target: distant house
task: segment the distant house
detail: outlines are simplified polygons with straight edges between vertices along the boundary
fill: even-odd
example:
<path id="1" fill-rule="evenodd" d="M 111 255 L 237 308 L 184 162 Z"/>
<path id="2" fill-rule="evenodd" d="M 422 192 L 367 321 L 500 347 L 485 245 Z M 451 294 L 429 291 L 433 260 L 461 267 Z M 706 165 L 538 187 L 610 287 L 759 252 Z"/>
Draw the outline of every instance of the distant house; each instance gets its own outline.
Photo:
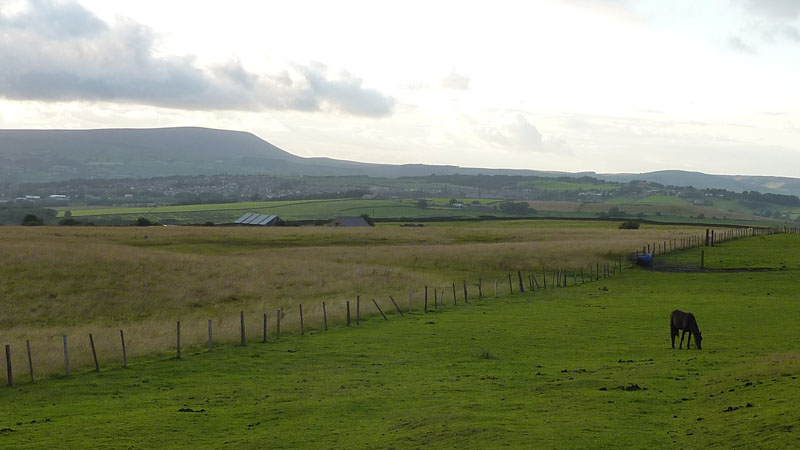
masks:
<path id="1" fill-rule="evenodd" d="M 272 226 L 276 225 L 279 220 L 279 217 L 275 215 L 266 215 L 253 213 L 249 213 L 244 215 L 235 221 L 234 224 L 240 225 L 251 226 Z"/>
<path id="2" fill-rule="evenodd" d="M 340 227 L 368 227 L 371 225 L 362 217 L 338 217 L 329 222 L 327 226 Z"/>

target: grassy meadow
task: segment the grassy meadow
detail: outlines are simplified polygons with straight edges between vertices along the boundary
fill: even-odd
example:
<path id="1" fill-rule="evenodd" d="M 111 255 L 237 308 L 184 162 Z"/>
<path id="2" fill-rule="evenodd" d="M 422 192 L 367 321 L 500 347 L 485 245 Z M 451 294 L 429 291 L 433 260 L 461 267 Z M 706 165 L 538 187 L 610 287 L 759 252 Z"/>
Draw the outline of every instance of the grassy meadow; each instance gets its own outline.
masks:
<path id="1" fill-rule="evenodd" d="M 669 273 L 632 269 L 603 280 L 572 287 L 514 294 L 444 306 L 426 314 L 418 310 L 403 317 L 392 311 L 386 320 L 374 315 L 349 328 L 338 322 L 325 333 L 317 323 L 302 336 L 295 332 L 261 345 L 253 335 L 246 346 L 226 345 L 210 353 L 199 346 L 185 352 L 182 361 L 167 355 L 140 360 L 122 370 L 118 358 L 98 373 L 86 372 L 27 384 L 24 367 L 17 374 L 18 386 L 0 388 L 0 445 L 4 448 L 380 448 L 795 448 L 800 394 L 800 336 L 795 332 L 800 306 L 796 299 L 800 235 L 775 235 L 727 242 L 705 251 L 727 272 Z M 670 348 L 668 319 L 671 309 L 694 312 L 703 333 L 703 350 Z M 159 252 L 192 254 L 191 246 Z M 130 243 L 131 236 L 108 238 Z"/>
<path id="2" fill-rule="evenodd" d="M 615 222 L 521 221 L 446 223 L 417 228 L 388 225 L 365 229 L 315 227 L 275 228 L 134 227 L 120 228 L 80 227 L 3 227 L 0 236 L 0 341 L 22 348 L 29 339 L 38 349 L 35 363 L 43 375 L 61 371 L 62 334 L 75 342 L 85 342 L 90 332 L 97 336 L 101 360 L 115 354 L 120 328 L 130 337 L 131 355 L 149 355 L 173 347 L 175 322 L 183 321 L 185 344 L 203 343 L 207 319 L 215 320 L 219 340 L 236 341 L 240 310 L 248 313 L 247 329 L 262 329 L 263 312 L 273 318 L 279 308 L 288 318 L 283 331 L 298 329 L 299 305 L 303 305 L 310 325 L 321 322 L 321 302 L 325 301 L 332 321 L 344 321 L 346 301 L 364 300 L 365 315 L 377 313 L 370 300 L 375 297 L 386 310 L 389 295 L 406 305 L 410 295 L 418 307 L 424 302 L 424 286 L 429 286 L 429 297 L 452 296 L 454 282 L 460 294 L 467 279 L 469 292 L 476 292 L 479 278 L 485 295 L 494 295 L 495 282 L 505 289 L 509 272 L 537 273 L 563 268 L 586 271 L 586 277 L 595 265 L 616 262 L 620 257 L 648 243 L 699 234 L 701 230 L 692 227 L 644 226 L 638 230 L 619 230 Z M 73 366 L 82 368 L 92 364 L 91 355 L 85 350 L 75 350 Z"/>

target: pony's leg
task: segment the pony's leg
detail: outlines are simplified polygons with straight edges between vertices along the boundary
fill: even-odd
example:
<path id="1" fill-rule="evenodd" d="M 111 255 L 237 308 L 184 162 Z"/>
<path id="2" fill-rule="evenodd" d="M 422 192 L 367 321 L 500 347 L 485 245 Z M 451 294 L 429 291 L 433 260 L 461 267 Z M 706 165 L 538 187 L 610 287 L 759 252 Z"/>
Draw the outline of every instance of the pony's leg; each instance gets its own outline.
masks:
<path id="1" fill-rule="evenodd" d="M 686 333 L 686 332 L 684 329 L 681 334 L 681 340 L 679 345 L 679 349 L 683 348 L 682 347 L 682 344 L 684 340 Z"/>
<path id="2" fill-rule="evenodd" d="M 671 344 L 673 349 L 674 349 L 674 345 L 675 337 L 676 337 L 678 333 L 676 329 L 673 327 L 671 327 L 671 333 L 670 331 L 671 337 Z"/>
<path id="3" fill-rule="evenodd" d="M 688 334 L 687 345 L 687 349 L 690 349 L 690 344 L 693 334 L 694 333 L 690 332 Z"/>

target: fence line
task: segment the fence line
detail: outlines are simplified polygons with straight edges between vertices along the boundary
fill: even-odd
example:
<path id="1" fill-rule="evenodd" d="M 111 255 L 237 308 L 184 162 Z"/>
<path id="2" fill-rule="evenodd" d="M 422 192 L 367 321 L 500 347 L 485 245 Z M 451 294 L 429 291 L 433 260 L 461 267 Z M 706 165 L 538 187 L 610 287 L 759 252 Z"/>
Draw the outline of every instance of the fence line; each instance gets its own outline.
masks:
<path id="1" fill-rule="evenodd" d="M 550 280 L 550 288 L 574 287 L 612 277 L 626 268 L 624 256 L 611 261 L 613 265 L 605 261 L 601 267 L 599 260 L 589 265 L 588 279 L 584 267 L 556 267 L 549 270 L 540 268 L 542 284 L 539 283 L 534 270 L 517 270 L 517 277 L 512 276 L 513 271 L 508 272 L 508 295 L 515 294 L 513 278 L 518 279 L 518 293 L 524 293 L 523 272 L 526 272 L 529 284 L 528 291 L 532 293 L 548 289 L 548 275 Z M 779 233 L 800 234 L 800 228 L 784 227 L 779 229 L 759 228 L 744 228 L 719 231 L 708 229 L 703 233 L 682 238 L 644 244 L 641 251 L 636 251 L 628 255 L 628 263 L 635 262 L 641 254 L 663 255 L 701 247 L 712 247 L 717 244 L 736 239 L 765 236 Z M 453 305 L 458 305 L 457 283 L 453 282 L 450 287 L 432 287 L 434 294 L 434 310 L 428 308 L 428 286 L 424 287 L 424 299 L 423 314 L 431 313 L 445 307 L 445 289 L 452 289 Z M 471 299 L 484 300 L 490 298 L 483 295 L 481 278 L 473 285 L 462 279 L 463 299 L 465 306 Z M 25 364 L 12 364 L 12 349 L 10 344 L 5 344 L 6 377 L 8 386 L 14 386 L 14 369 L 19 370 Z M 119 329 L 121 350 L 117 357 L 111 359 L 128 367 L 128 356 L 124 331 Z M 175 359 L 182 359 L 181 322 L 177 320 L 174 337 Z M 70 348 L 67 335 L 63 335 L 64 375 L 70 376 Z M 27 367 L 32 384 L 35 379 L 31 340 L 26 340 Z M 100 372 L 100 363 L 93 333 L 89 333 L 89 343 L 95 371 Z M 240 345 L 247 344 L 245 312 L 239 311 Z M 276 313 L 276 328 L 274 334 L 276 342 L 281 336 L 281 325 L 287 314 L 279 308 Z M 323 300 L 320 317 L 325 327 L 316 331 L 329 331 L 329 320 L 326 304 Z M 373 297 L 372 302 L 375 308 L 371 315 L 379 315 L 386 321 L 390 320 L 377 299 Z M 208 353 L 214 349 L 213 321 L 208 319 Z M 263 335 L 261 342 L 268 343 L 267 313 L 259 313 L 259 318 L 263 317 Z M 299 313 L 300 335 L 305 335 L 307 326 L 304 320 L 302 305 L 298 304 Z M 356 325 L 361 325 L 361 305 L 360 295 L 356 297 Z M 401 318 L 406 316 L 390 294 L 383 302 L 390 301 Z M 349 299 L 346 304 L 346 320 L 343 319 L 343 326 L 351 326 L 350 305 Z M 413 313 L 413 288 L 409 288 L 409 313 Z M 495 299 L 499 294 L 499 279 L 495 279 Z M 115 363 L 106 362 L 105 367 L 115 367 Z M 475 287 L 470 299 L 469 286 Z M 222 339 L 231 344 L 230 339 Z M 87 351 L 79 346 L 78 350 Z"/>

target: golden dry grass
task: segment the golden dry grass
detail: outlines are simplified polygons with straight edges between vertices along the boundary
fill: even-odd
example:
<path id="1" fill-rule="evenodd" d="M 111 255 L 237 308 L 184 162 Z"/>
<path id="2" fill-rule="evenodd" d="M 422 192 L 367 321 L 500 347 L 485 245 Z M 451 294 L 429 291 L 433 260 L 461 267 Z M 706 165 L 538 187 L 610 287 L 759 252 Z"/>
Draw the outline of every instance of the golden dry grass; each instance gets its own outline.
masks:
<path id="1" fill-rule="evenodd" d="M 387 296 L 392 295 L 405 310 L 408 306 L 410 288 L 419 308 L 424 286 L 431 286 L 431 305 L 434 287 L 452 301 L 452 283 L 458 283 L 459 301 L 462 296 L 461 280 L 467 280 L 472 295 L 479 277 L 484 281 L 484 295 L 493 295 L 495 278 L 501 280 L 501 293 L 508 286 L 502 282 L 509 272 L 586 267 L 613 260 L 648 243 L 701 234 L 698 228 L 676 227 L 644 227 L 636 231 L 616 229 L 616 223 L 597 223 L 583 227 L 557 222 L 496 223 L 410 228 L 389 226 L 366 229 L 297 228 L 191 228 L 187 227 L 105 228 L 2 227 L 0 233 L 0 343 L 13 343 L 15 364 L 28 364 L 24 354 L 25 340 L 30 340 L 34 349 L 34 365 L 45 374 L 63 370 L 62 335 L 67 335 L 76 348 L 70 349 L 73 367 L 92 367 L 87 334 L 94 334 L 101 364 L 121 363 L 120 327 L 125 329 L 130 356 L 175 351 L 175 322 L 181 319 L 184 345 L 205 345 L 208 319 L 214 319 L 216 342 L 237 342 L 239 334 L 239 311 L 246 311 L 248 336 L 260 340 L 263 312 L 269 313 L 269 333 L 275 332 L 275 311 L 280 308 L 286 313 L 283 331 L 299 331 L 298 304 L 303 304 L 307 328 L 322 327 L 321 302 L 326 301 L 331 326 L 345 322 L 345 301 L 350 300 L 355 321 L 355 297 L 361 295 L 363 315 L 377 313 L 370 299 L 376 298 L 385 312 L 395 311 Z"/>

